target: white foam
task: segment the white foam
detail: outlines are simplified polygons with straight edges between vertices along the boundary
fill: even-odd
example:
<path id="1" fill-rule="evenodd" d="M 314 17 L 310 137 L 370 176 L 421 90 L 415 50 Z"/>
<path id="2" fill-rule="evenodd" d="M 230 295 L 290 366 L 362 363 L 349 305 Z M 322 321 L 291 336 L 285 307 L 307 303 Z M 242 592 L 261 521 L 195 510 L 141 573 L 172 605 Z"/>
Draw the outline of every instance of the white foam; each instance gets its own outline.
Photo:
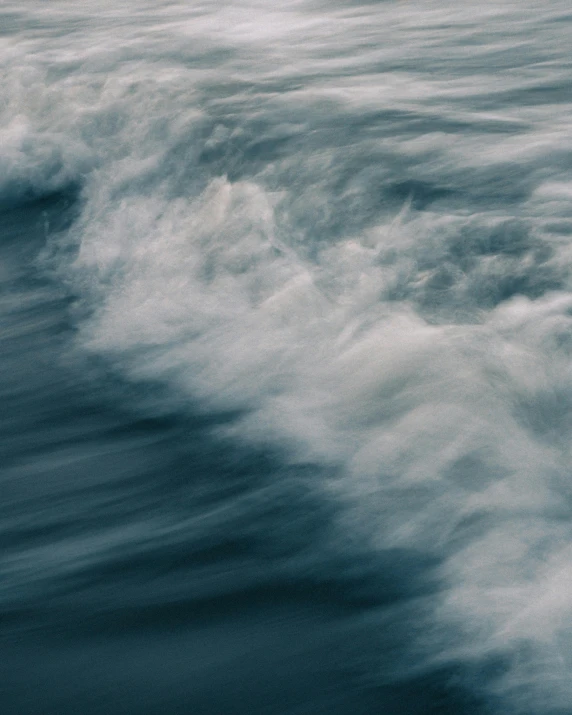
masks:
<path id="1" fill-rule="evenodd" d="M 405 304 L 385 304 L 381 299 L 390 269 L 377 264 L 378 249 L 354 237 L 324 249 L 313 263 L 279 247 L 272 209 L 273 197 L 254 183 L 215 179 L 194 202 L 152 203 L 137 197 L 106 211 L 104 222 L 86 221 L 74 272 L 95 279 L 98 295 L 94 317 L 82 328 L 83 347 L 112 357 L 135 379 L 161 379 L 209 410 L 242 409 L 247 413 L 226 430 L 240 439 L 282 448 L 291 462 L 315 460 L 342 470 L 334 490 L 355 530 L 368 535 L 372 550 L 402 547 L 428 552 L 442 560 L 443 597 L 434 615 L 449 629 L 439 659 L 486 660 L 495 653 L 511 657 L 509 670 L 494 682 L 493 690 L 517 703 L 524 691 L 538 703 L 564 702 L 568 694 L 567 633 L 572 614 L 568 593 L 570 563 L 567 480 L 570 451 L 563 425 L 549 409 L 571 398 L 570 340 L 572 297 L 556 293 L 534 301 L 518 297 L 492 311 L 481 323 L 445 326 L 428 325 Z"/>
<path id="2" fill-rule="evenodd" d="M 61 274 L 86 308 L 77 333 L 79 348 L 104 356 L 130 380 L 163 382 L 178 407 L 184 398 L 193 409 L 241 412 L 225 431 L 246 443 L 271 446 L 293 464 L 309 461 L 335 467 L 336 476 L 319 487 L 339 501 L 340 548 L 359 534 L 371 553 L 402 547 L 426 553 L 438 560 L 440 589 L 426 625 L 440 633 L 422 655 L 429 663 L 454 661 L 478 668 L 495 655 L 508 658 L 504 671 L 488 675 L 490 691 L 504 698 L 504 713 L 532 702 L 539 712 L 570 702 L 571 649 L 569 435 L 572 403 L 570 258 L 565 237 L 540 267 L 567 274 L 555 289 L 479 302 L 469 274 L 473 264 L 495 283 L 511 273 L 533 277 L 537 266 L 529 252 L 477 251 L 470 266 L 453 261 L 451 243 L 471 228 L 486 236 L 509 219 L 529 220 L 530 241 L 541 241 L 542 228 L 569 197 L 569 178 L 547 179 L 565 114 L 537 123 L 530 107 L 525 118 L 534 125 L 525 137 L 486 140 L 486 121 L 516 122 L 513 108 L 480 114 L 471 104 L 490 80 L 490 72 L 467 81 L 468 110 L 453 112 L 447 81 L 414 78 L 410 71 L 373 74 L 382 87 L 376 100 L 371 62 L 408 62 L 406 38 L 421 32 L 410 46 L 439 65 L 440 23 L 456 21 L 471 38 L 474 30 L 465 11 L 440 10 L 434 3 L 422 17 L 389 2 L 387 14 L 318 13 L 295 5 L 288 13 L 269 11 L 260 21 L 237 6 L 185 16 L 183 7 L 160 11 L 155 32 L 133 28 L 122 15 L 113 38 L 108 36 L 111 15 L 93 21 L 91 47 L 82 50 L 87 31 L 39 47 L 32 74 L 22 68 L 31 58 L 21 56 L 14 73 L 0 162 L 7 184 L 28 182 L 40 192 L 83 182 L 82 214 L 67 239 L 78 251 L 72 261 L 62 257 Z M 402 138 L 401 162 L 417 161 L 423 180 L 463 181 L 468 167 L 495 168 L 505 147 L 504 162 L 515 161 L 508 185 L 517 184 L 524 165 L 539 161 L 532 198 L 490 209 L 486 204 L 470 209 L 451 198 L 449 207 L 419 212 L 404 197 L 401 207 L 390 202 L 350 222 L 370 184 L 391 174 L 390 139 L 369 140 L 363 154 L 325 111 L 337 111 L 348 122 L 363 110 L 411 110 L 417 96 L 427 126 L 440 111 L 446 121 L 483 121 L 485 129 L 453 142 L 436 130 Z M 212 170 L 200 163 L 201 150 L 229 152 L 259 118 L 280 129 L 298 127 L 299 145 L 232 175 L 240 156 Z M 230 57 L 222 67 L 171 59 L 192 38 L 202 52 L 222 47 Z M 342 60 L 323 57 L 332 36 L 342 45 L 346 18 L 348 64 L 357 75 L 355 88 L 336 80 Z M 437 280 L 445 268 L 453 278 L 455 299 L 446 318 L 433 306 L 444 293 Z M 327 77 L 314 94 L 312 81 L 283 95 L 266 87 L 271 81 L 303 82 L 321 73 Z M 372 42 L 372 25 L 384 40 L 359 75 L 360 46 Z M 334 173 L 355 165 L 355 176 L 339 196 L 332 197 Z M 371 173 L 361 176 L 357 164 L 381 145 L 385 154 L 372 158 Z M 467 47 L 452 43 L 447 61 L 456 64 Z M 517 71 L 505 80 L 507 93 L 523 83 Z M 216 93 L 235 83 L 228 106 Z M 518 32 L 530 32 L 531 19 L 519 16 Z M 140 11 L 151 28 L 154 13 L 145 4 Z M 58 80 L 49 80 L 41 66 L 51 63 Z M 212 97 L 204 93 L 209 81 L 217 89 Z M 491 1 L 486 12 L 501 12 Z"/>

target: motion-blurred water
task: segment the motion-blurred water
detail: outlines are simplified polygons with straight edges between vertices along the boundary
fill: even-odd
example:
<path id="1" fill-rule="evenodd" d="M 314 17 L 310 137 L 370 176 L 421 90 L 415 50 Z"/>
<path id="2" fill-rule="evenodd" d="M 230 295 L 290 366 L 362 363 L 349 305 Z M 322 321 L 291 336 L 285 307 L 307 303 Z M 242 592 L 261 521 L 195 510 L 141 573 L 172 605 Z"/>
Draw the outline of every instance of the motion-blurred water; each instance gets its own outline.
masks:
<path id="1" fill-rule="evenodd" d="M 572 11 L 562 0 L 436 2 L 432 0 L 319 0 L 198 2 L 5 0 L 0 7 L 0 539 L 0 699 L 5 715 L 228 714 L 540 715 L 572 713 Z"/>

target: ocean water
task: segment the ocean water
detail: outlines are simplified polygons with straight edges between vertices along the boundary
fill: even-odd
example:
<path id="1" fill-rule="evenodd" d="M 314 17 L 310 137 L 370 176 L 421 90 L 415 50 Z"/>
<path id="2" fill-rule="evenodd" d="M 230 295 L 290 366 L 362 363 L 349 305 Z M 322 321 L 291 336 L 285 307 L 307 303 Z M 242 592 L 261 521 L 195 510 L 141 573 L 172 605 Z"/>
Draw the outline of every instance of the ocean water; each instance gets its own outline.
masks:
<path id="1" fill-rule="evenodd" d="M 225 0 L 160 1 L 3 0 L 0 13 L 0 703 L 5 715 L 371 715 L 567 715 L 572 709 L 572 14 L 564 0 L 438 2 L 434 0 Z"/>

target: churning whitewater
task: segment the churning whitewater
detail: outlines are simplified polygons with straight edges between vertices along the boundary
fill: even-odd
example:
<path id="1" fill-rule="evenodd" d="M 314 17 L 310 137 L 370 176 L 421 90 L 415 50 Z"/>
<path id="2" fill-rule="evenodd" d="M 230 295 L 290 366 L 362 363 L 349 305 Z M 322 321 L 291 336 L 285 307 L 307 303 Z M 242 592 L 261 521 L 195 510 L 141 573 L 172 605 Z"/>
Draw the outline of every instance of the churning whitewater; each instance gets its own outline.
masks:
<path id="1" fill-rule="evenodd" d="M 5 1 L 0 9 L 0 396 L 2 580 L 1 693 L 6 715 L 186 713 L 539 715 L 572 713 L 572 184 L 572 14 L 566 2 L 289 0 L 279 6 L 265 0 L 80 2 Z"/>

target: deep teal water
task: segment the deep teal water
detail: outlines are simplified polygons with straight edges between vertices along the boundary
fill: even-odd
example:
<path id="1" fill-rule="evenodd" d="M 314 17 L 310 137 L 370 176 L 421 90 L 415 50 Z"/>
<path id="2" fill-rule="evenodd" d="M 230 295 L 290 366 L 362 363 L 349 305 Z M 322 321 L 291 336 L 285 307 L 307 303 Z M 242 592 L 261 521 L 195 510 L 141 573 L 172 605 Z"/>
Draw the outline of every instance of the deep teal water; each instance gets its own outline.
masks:
<path id="1" fill-rule="evenodd" d="M 564 2 L 468 2 L 458 8 L 431 0 L 372 2 L 269 2 L 80 4 L 6 1 L 0 9 L 0 695 L 6 715 L 210 713 L 442 715 L 568 713 L 572 706 L 571 629 L 572 254 L 571 15 Z"/>

